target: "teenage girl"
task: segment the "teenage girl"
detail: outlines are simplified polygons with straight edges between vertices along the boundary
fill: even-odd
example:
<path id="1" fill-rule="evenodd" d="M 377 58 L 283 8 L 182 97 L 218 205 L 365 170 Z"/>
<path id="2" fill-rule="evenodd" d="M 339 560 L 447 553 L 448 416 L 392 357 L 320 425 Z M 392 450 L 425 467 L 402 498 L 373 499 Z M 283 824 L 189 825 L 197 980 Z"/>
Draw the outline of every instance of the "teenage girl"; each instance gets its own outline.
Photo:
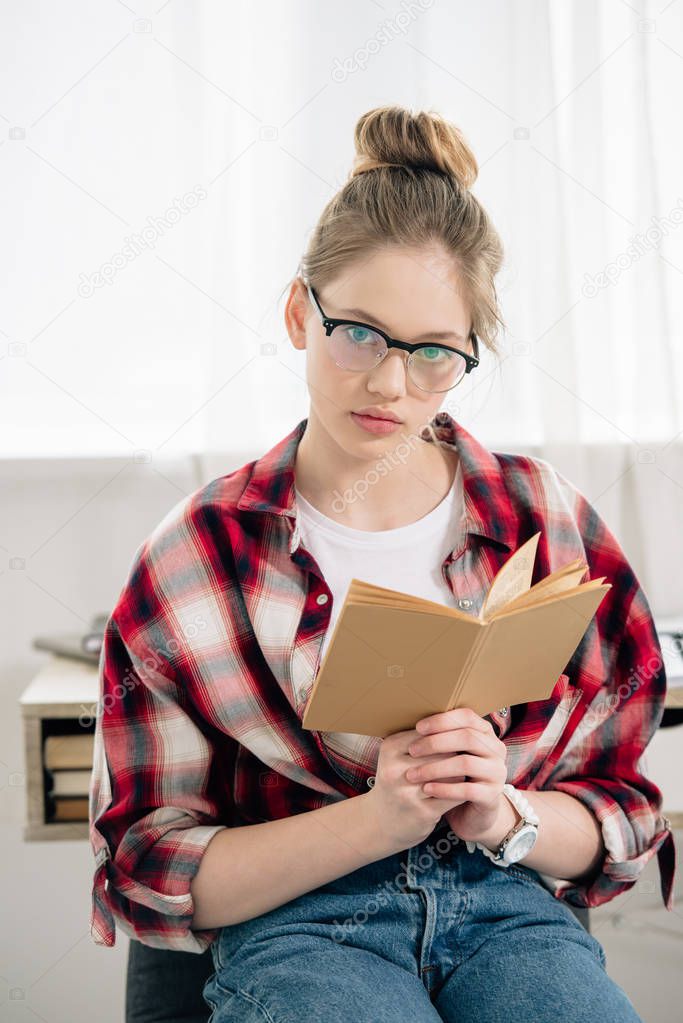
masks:
<path id="1" fill-rule="evenodd" d="M 607 973 L 605 951 L 569 907 L 599 905 L 632 887 L 649 858 L 658 853 L 666 908 L 671 908 L 673 841 L 658 790 L 636 767 L 661 717 L 666 679 L 648 601 L 620 547 L 587 499 L 545 460 L 488 451 L 443 407 L 468 372 L 484 379 L 483 348 L 493 353 L 499 314 L 494 283 L 503 249 L 488 215 L 471 192 L 478 166 L 459 130 L 436 114 L 386 106 L 364 114 L 355 128 L 356 161 L 349 179 L 323 211 L 289 291 L 285 316 L 291 344 L 305 353 L 310 414 L 262 457 L 204 486 L 173 509 L 140 548 L 105 633 L 93 777 L 91 838 L 96 858 L 92 935 L 101 944 L 114 944 L 114 921 L 137 940 L 155 947 L 212 954 L 214 970 L 202 991 L 214 1022 L 417 1021 L 638 1021 L 634 1006 Z M 356 578 L 478 613 L 494 574 L 520 545 L 540 530 L 533 582 L 578 556 L 612 585 L 548 700 L 498 709 L 483 717 L 468 708 L 433 714 L 386 738 L 303 729 L 302 714 L 350 581 Z M 391 650 L 374 647 L 366 652 L 375 667 L 393 665 Z M 651 669 L 629 685 L 631 668 L 648 663 Z"/>

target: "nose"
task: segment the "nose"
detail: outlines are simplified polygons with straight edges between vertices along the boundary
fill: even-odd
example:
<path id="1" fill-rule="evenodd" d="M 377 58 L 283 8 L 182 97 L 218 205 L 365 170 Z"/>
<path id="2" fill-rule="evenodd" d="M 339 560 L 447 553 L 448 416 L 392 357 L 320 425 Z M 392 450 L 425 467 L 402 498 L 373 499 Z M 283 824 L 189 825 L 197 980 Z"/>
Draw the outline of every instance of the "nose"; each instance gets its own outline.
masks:
<path id="1" fill-rule="evenodd" d="M 380 364 L 369 372 L 367 381 L 368 391 L 381 394 L 388 398 L 405 395 L 407 383 L 407 360 L 409 353 L 399 349 L 390 349 Z"/>

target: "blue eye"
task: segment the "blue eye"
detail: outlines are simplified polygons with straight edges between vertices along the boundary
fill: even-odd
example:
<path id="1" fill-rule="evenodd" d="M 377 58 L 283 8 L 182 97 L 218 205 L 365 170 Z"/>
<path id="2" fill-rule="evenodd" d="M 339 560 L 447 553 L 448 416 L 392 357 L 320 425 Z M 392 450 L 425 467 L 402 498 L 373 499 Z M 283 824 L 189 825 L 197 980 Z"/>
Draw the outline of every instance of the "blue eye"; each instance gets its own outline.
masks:
<path id="1" fill-rule="evenodd" d="M 371 330 L 358 326 L 350 326 L 345 329 L 349 340 L 359 345 L 370 343 L 376 343 L 378 336 Z"/>
<path id="2" fill-rule="evenodd" d="M 418 350 L 417 354 L 426 361 L 437 361 L 441 356 L 441 359 L 448 359 L 449 355 L 442 348 L 436 347 L 429 347 Z"/>

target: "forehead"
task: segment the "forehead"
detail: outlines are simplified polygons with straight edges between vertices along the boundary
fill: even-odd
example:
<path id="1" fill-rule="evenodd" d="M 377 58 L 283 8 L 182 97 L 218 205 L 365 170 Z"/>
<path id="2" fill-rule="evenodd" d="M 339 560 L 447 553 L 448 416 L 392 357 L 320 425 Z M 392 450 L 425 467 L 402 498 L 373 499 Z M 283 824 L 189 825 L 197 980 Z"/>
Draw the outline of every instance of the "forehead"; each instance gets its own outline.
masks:
<path id="1" fill-rule="evenodd" d="M 403 247 L 392 247 L 375 253 L 368 258 L 349 267 L 333 281 L 322 287 L 321 302 L 327 314 L 334 318 L 347 318 L 377 327 L 389 335 L 404 340 L 417 341 L 441 338 L 452 343 L 467 341 L 473 328 L 467 294 L 452 258 L 437 248 L 411 249 Z"/>

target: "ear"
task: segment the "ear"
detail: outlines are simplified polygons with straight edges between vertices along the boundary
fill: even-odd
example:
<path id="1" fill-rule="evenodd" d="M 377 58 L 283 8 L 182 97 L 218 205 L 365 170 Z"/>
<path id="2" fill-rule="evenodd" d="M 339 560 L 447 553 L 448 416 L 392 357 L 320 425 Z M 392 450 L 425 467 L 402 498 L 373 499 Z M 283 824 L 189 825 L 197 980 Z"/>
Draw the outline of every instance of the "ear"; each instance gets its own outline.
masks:
<path id="1" fill-rule="evenodd" d="M 311 313 L 310 302 L 306 287 L 301 277 L 296 276 L 292 282 L 285 308 L 285 321 L 288 333 L 293 346 L 299 350 L 304 350 L 306 346 L 306 322 Z"/>

